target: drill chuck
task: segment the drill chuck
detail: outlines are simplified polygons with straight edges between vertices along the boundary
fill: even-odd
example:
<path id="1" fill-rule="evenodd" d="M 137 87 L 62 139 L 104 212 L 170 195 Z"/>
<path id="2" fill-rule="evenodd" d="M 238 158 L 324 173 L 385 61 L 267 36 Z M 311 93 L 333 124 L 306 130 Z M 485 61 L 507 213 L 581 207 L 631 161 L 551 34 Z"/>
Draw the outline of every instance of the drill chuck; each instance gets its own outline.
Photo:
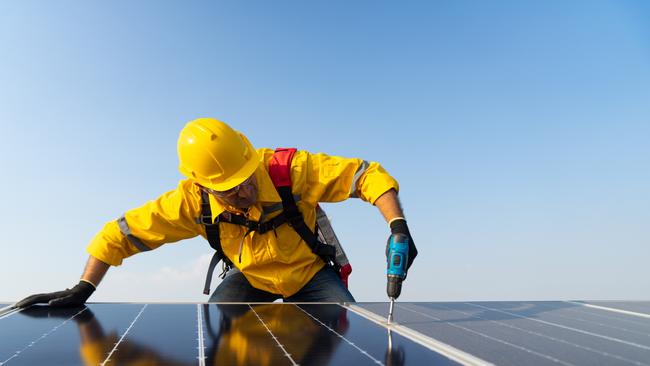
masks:
<path id="1" fill-rule="evenodd" d="M 388 297 L 394 299 L 398 298 L 401 293 L 402 284 L 403 278 L 396 276 L 389 275 L 388 277 L 387 286 L 387 293 Z"/>

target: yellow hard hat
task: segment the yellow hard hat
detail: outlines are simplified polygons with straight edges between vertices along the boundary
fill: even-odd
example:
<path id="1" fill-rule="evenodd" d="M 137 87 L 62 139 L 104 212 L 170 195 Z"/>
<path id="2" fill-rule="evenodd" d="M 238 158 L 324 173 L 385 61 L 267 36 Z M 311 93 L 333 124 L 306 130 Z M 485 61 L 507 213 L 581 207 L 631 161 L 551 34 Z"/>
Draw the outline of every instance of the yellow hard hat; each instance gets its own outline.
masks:
<path id="1" fill-rule="evenodd" d="M 199 118 L 186 124 L 180 133 L 177 145 L 177 150 L 180 162 L 179 169 L 182 174 L 203 186 L 218 191 L 226 191 L 240 184 L 253 174 L 259 163 L 258 154 L 246 137 L 223 122 L 213 118 Z"/>

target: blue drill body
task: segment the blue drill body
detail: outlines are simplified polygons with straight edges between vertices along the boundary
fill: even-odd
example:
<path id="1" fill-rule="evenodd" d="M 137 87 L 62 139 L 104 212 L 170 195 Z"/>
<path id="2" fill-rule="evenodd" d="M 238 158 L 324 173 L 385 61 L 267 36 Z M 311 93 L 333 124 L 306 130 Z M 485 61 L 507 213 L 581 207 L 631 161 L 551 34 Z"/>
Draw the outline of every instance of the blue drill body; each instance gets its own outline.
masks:
<path id="1" fill-rule="evenodd" d="M 392 300 L 398 298 L 401 292 L 401 285 L 406 276 L 406 268 L 408 261 L 408 253 L 409 249 L 408 240 L 408 236 L 401 234 L 392 234 L 389 240 L 387 258 L 387 295 Z"/>

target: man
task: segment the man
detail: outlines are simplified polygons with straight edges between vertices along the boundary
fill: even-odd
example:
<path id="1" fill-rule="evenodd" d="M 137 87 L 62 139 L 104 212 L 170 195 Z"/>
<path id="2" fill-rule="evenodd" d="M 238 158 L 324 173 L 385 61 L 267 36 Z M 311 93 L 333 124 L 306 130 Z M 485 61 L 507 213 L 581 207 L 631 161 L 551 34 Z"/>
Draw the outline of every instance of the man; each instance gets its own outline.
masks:
<path id="1" fill-rule="evenodd" d="M 25 307 L 38 303 L 47 303 L 52 306 L 73 306 L 83 304 L 94 291 L 111 265 L 119 266 L 123 259 L 140 252 L 157 248 L 164 244 L 201 235 L 210 238 L 199 218 L 203 215 L 202 202 L 208 199 L 211 216 L 209 222 L 218 228 L 221 248 L 226 260 L 232 267 L 208 301 L 247 302 L 271 302 L 279 298 L 293 302 L 353 302 L 354 298 L 343 284 L 334 269 L 323 260 L 304 239 L 307 234 L 299 232 L 296 220 L 273 226 L 273 230 L 263 232 L 248 224 L 269 222 L 285 211 L 270 209 L 284 203 L 269 175 L 269 161 L 274 158 L 274 150 L 264 148 L 255 150 L 246 137 L 223 122 L 210 118 L 201 118 L 188 123 L 180 133 L 177 149 L 180 162 L 179 171 L 188 178 L 180 181 L 177 188 L 107 224 L 93 239 L 87 248 L 90 255 L 80 282 L 71 289 L 45 294 L 33 295 L 17 303 L 16 307 Z M 290 196 L 295 196 L 299 213 L 312 234 L 315 227 L 317 203 L 322 202 L 338 202 L 353 196 L 376 205 L 394 233 L 406 234 L 410 240 L 409 267 L 417 254 L 397 197 L 398 184 L 378 163 L 297 151 L 290 162 Z M 243 218 L 249 227 L 225 221 L 232 216 Z"/>

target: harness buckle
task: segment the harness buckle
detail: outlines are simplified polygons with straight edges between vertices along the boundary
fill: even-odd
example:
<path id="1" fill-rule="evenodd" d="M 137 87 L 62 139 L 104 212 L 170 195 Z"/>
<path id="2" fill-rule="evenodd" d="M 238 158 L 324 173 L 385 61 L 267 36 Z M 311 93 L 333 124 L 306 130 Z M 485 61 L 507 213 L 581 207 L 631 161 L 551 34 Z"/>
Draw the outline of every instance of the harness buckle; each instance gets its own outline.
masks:
<path id="1" fill-rule="evenodd" d="M 207 215 L 201 214 L 196 220 L 198 224 L 211 225 L 215 225 L 213 224 L 218 223 L 218 217 L 215 223 L 212 222 L 212 217 L 211 215 Z"/>

